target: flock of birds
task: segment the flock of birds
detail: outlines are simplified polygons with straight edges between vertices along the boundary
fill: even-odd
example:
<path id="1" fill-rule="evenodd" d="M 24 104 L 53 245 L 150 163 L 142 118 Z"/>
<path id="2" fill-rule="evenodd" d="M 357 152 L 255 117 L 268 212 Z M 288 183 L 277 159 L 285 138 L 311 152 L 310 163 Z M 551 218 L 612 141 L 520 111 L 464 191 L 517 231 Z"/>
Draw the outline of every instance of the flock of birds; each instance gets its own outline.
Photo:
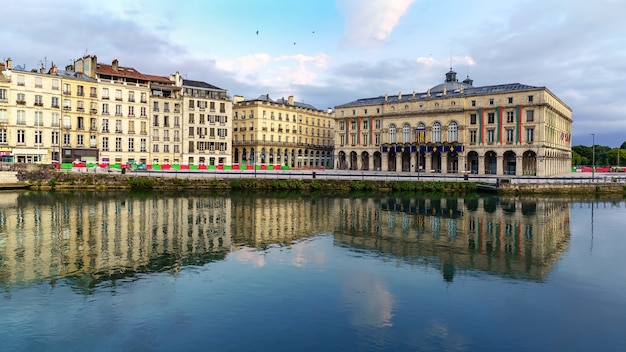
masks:
<path id="1" fill-rule="evenodd" d="M 259 30 L 256 30 L 256 34 L 258 37 L 259 33 Z M 315 34 L 315 31 L 312 31 L 312 34 Z M 293 45 L 296 45 L 296 42 L 293 42 Z"/>

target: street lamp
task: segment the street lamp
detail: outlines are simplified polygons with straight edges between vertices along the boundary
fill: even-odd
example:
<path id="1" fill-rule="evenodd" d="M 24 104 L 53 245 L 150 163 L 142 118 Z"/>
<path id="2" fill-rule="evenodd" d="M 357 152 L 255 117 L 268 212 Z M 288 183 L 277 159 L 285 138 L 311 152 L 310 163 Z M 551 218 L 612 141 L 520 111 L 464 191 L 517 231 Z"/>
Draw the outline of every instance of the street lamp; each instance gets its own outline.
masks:
<path id="1" fill-rule="evenodd" d="M 594 133 L 590 134 L 592 135 L 592 181 L 595 182 L 595 135 Z"/>

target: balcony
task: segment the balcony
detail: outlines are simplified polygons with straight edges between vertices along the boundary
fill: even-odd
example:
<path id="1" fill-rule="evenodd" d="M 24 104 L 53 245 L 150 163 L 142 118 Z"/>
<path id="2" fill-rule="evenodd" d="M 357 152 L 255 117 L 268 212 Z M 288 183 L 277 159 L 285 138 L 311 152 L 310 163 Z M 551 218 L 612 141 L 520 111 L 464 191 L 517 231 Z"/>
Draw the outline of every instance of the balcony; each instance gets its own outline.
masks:
<path id="1" fill-rule="evenodd" d="M 34 106 L 39 107 L 43 107 L 43 103 L 41 102 L 36 102 L 35 101 Z"/>
<path id="2" fill-rule="evenodd" d="M 77 107 L 77 111 L 80 112 L 84 112 L 84 107 Z"/>
<path id="3" fill-rule="evenodd" d="M 97 114 L 97 109 L 90 109 L 90 114 Z"/>
<path id="4" fill-rule="evenodd" d="M 16 103 L 18 105 L 26 105 L 26 101 L 24 100 L 17 100 Z"/>

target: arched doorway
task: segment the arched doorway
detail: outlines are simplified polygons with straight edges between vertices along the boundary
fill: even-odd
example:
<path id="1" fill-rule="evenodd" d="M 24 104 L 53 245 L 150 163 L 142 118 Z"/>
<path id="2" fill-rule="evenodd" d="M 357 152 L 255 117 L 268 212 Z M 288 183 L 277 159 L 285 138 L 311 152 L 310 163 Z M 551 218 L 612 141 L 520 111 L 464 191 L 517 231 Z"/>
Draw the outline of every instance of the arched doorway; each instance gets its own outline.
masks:
<path id="1" fill-rule="evenodd" d="M 485 174 L 493 174 L 493 175 L 497 174 L 497 156 L 495 152 L 493 151 L 489 151 L 484 155 Z"/>
<path id="2" fill-rule="evenodd" d="M 350 154 L 350 170 L 358 170 L 357 155 L 358 154 L 354 151 L 353 150 Z"/>
<path id="3" fill-rule="evenodd" d="M 375 171 L 379 171 L 381 170 L 382 162 L 382 157 L 380 152 L 378 151 L 374 153 L 374 169 Z"/>
<path id="4" fill-rule="evenodd" d="M 435 172 L 440 174 L 442 166 L 441 161 L 441 154 L 439 151 L 435 151 L 431 153 L 431 169 Z M 431 170 L 426 170 L 429 171 Z"/>
<path id="5" fill-rule="evenodd" d="M 364 151 L 361 156 L 361 162 L 362 166 L 361 170 L 369 170 L 369 153 L 365 151 Z"/>
<path id="6" fill-rule="evenodd" d="M 533 151 L 529 150 L 525 152 L 524 152 L 522 156 L 522 163 L 523 175 L 534 176 L 536 176 L 537 162 L 537 156 L 535 152 Z"/>
<path id="7" fill-rule="evenodd" d="M 516 175 L 516 156 L 514 152 L 512 151 L 508 151 L 504 153 L 503 158 L 503 166 L 504 174 L 507 175 Z"/>
<path id="8" fill-rule="evenodd" d="M 467 158 L 468 167 L 472 174 L 478 174 L 479 156 L 477 152 L 473 151 L 472 151 L 468 153 Z"/>
<path id="9" fill-rule="evenodd" d="M 394 151 L 390 151 L 388 154 L 388 171 L 397 171 L 396 168 L 396 152 Z"/>
<path id="10" fill-rule="evenodd" d="M 343 170 L 347 169 L 346 155 L 345 152 L 341 151 L 340 151 L 338 156 L 337 167 L 339 170 Z"/>
<path id="11" fill-rule="evenodd" d="M 459 169 L 458 160 L 458 153 L 454 151 L 448 153 L 447 158 L 447 173 L 458 173 Z"/>
<path id="12" fill-rule="evenodd" d="M 402 155 L 401 159 L 402 159 L 401 163 L 402 171 L 405 172 L 410 172 L 411 170 L 411 156 L 410 147 L 405 147 L 407 148 L 403 148 Z"/>

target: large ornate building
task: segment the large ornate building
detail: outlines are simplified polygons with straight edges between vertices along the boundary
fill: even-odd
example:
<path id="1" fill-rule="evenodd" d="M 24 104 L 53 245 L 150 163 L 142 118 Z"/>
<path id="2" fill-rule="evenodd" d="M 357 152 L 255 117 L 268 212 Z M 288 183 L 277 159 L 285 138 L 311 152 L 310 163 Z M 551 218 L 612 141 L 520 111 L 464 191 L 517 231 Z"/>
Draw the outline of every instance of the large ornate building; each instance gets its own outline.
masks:
<path id="1" fill-rule="evenodd" d="M 572 113 L 570 108 L 548 89 L 516 83 L 488 86 L 474 87 L 471 78 L 459 82 L 452 68 L 446 75 L 445 82 L 431 88 L 426 92 L 360 99 L 336 107 L 335 142 L 335 167 L 339 169 L 440 173 L 463 173 L 505 175 L 526 175 L 545 176 L 568 172 L 571 164 L 571 147 Z"/>
<path id="2" fill-rule="evenodd" d="M 238 165 L 242 168 L 278 168 L 282 167 L 299 168 L 309 168 L 332 167 L 333 149 L 333 129 L 334 123 L 332 111 L 319 110 L 311 105 L 294 101 L 293 96 L 283 99 L 273 100 L 267 95 L 263 95 L 250 101 L 236 95 L 233 108 L 233 164 Z"/>

